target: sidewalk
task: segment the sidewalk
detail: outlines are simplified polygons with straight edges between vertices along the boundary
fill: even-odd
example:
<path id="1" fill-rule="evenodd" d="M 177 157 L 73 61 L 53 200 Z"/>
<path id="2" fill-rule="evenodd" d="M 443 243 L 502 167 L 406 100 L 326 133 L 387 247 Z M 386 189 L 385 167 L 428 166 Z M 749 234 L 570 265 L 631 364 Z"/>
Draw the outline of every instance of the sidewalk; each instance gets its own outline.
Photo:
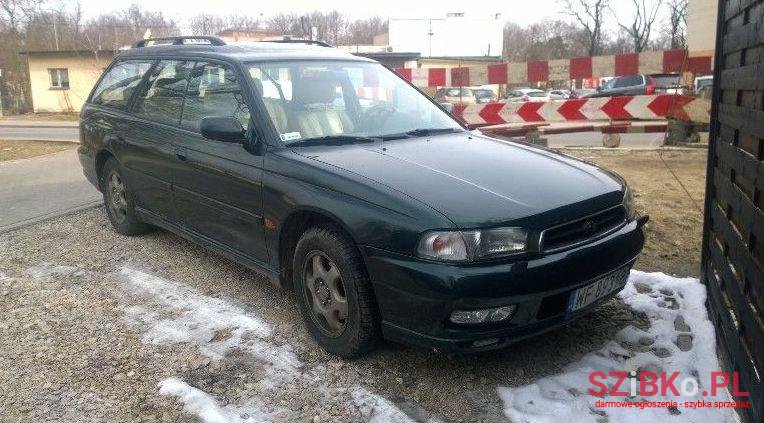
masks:
<path id="1" fill-rule="evenodd" d="M 102 196 L 85 178 L 78 160 L 76 148 L 61 152 L 32 158 L 0 163 L 0 198 L 0 202 L 3 206 L 0 210 L 0 233 L 41 220 L 89 207 L 95 206 L 102 203 Z"/>

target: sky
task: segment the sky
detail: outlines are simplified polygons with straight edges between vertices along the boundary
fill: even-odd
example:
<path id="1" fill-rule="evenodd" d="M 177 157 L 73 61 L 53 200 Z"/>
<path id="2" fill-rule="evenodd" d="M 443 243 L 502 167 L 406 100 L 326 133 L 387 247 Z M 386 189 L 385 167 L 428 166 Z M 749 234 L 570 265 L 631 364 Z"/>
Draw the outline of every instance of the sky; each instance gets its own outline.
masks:
<path id="1" fill-rule="evenodd" d="M 276 2 L 258 2 L 250 0 L 232 0 L 213 2 L 197 2 L 186 0 L 134 0 L 144 9 L 158 11 L 179 22 L 182 29 L 184 20 L 201 13 L 210 13 L 220 15 L 240 14 L 256 16 L 262 14 L 264 18 L 280 13 L 303 13 L 315 10 L 329 11 L 338 10 L 352 18 L 363 18 L 377 15 L 386 18 L 438 18 L 450 12 L 463 12 L 470 16 L 483 17 L 501 13 L 501 20 L 515 22 L 524 26 L 549 18 L 556 19 L 568 19 L 559 13 L 560 8 L 556 0 L 498 0 L 466 2 L 462 0 L 415 1 L 409 0 L 334 0 L 330 1 L 304 0 L 280 0 Z M 86 17 L 92 17 L 115 10 L 128 7 L 131 1 L 80 0 Z M 625 20 L 630 19 L 632 14 L 631 0 L 611 0 L 613 9 Z M 607 30 L 614 31 L 618 28 L 614 18 L 611 16 L 606 22 Z"/>

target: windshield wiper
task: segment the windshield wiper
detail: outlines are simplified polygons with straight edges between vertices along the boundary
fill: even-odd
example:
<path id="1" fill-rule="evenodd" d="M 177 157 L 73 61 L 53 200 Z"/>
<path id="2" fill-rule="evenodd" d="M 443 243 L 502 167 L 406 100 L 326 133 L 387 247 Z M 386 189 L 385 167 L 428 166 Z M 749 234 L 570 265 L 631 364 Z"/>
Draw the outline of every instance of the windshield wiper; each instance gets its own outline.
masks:
<path id="1" fill-rule="evenodd" d="M 345 135 L 332 135 L 328 136 L 316 137 L 304 139 L 286 144 L 287 147 L 314 146 L 312 145 L 340 145 L 362 143 L 372 143 L 381 139 L 377 138 L 361 136 Z"/>
<path id="2" fill-rule="evenodd" d="M 419 128 L 396 134 L 390 134 L 380 137 L 384 140 L 389 140 L 405 138 L 418 137 L 448 133 L 464 132 L 459 128 Z"/>

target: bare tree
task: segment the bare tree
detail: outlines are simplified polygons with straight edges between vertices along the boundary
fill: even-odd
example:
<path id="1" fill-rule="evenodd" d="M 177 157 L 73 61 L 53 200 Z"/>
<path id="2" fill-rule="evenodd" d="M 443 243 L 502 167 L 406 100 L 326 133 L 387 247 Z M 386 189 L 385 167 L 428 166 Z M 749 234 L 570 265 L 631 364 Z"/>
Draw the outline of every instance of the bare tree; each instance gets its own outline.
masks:
<path id="1" fill-rule="evenodd" d="M 605 13 L 609 6 L 609 0 L 559 0 L 563 9 L 562 13 L 574 18 L 583 29 L 586 37 L 587 48 L 587 52 L 590 57 L 601 53 L 603 46 L 603 22 L 605 17 Z"/>
<path id="2" fill-rule="evenodd" d="M 631 24 L 625 25 L 619 22 L 619 25 L 631 38 L 634 50 L 633 51 L 638 53 L 644 51 L 649 45 L 652 29 L 663 1 L 661 0 L 653 0 L 649 5 L 647 0 L 632 0 L 635 10 Z"/>
<path id="3" fill-rule="evenodd" d="M 302 30 L 300 27 L 300 17 L 295 14 L 289 14 L 281 13 L 271 17 L 266 23 L 267 28 L 275 32 L 285 35 L 295 35 L 302 34 Z"/>
<path id="4" fill-rule="evenodd" d="M 668 24 L 666 29 L 670 39 L 670 48 L 673 49 L 685 48 L 686 46 L 685 34 L 687 13 L 688 4 L 688 0 L 668 0 L 667 5 L 669 9 L 669 15 Z"/>
<path id="5" fill-rule="evenodd" d="M 349 23 L 347 31 L 347 39 L 342 42 L 351 45 L 368 45 L 373 43 L 374 37 L 387 32 L 388 22 L 377 16 L 366 19 L 359 19 Z"/>

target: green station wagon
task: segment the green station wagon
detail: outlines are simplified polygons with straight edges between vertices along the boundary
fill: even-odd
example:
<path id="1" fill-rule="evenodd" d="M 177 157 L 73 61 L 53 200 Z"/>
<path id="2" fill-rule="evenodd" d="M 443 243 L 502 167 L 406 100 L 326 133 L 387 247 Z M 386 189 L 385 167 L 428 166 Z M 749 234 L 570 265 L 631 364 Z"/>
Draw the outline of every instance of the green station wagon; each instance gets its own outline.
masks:
<path id="1" fill-rule="evenodd" d="M 108 217 L 119 234 L 138 235 L 158 226 L 196 242 L 266 275 L 273 283 L 292 289 L 308 330 L 321 347 L 344 358 L 370 351 L 382 338 L 448 351 L 467 351 L 497 348 L 561 325 L 588 312 L 621 289 L 644 242 L 643 227 L 648 217 L 636 215 L 625 181 L 613 173 L 590 164 L 537 147 L 494 139 L 469 129 L 402 78 L 376 62 L 316 43 L 261 43 L 229 45 L 214 37 L 178 37 L 143 41 L 120 53 L 98 81 L 81 113 L 79 156 L 86 176 L 103 194 Z"/>

